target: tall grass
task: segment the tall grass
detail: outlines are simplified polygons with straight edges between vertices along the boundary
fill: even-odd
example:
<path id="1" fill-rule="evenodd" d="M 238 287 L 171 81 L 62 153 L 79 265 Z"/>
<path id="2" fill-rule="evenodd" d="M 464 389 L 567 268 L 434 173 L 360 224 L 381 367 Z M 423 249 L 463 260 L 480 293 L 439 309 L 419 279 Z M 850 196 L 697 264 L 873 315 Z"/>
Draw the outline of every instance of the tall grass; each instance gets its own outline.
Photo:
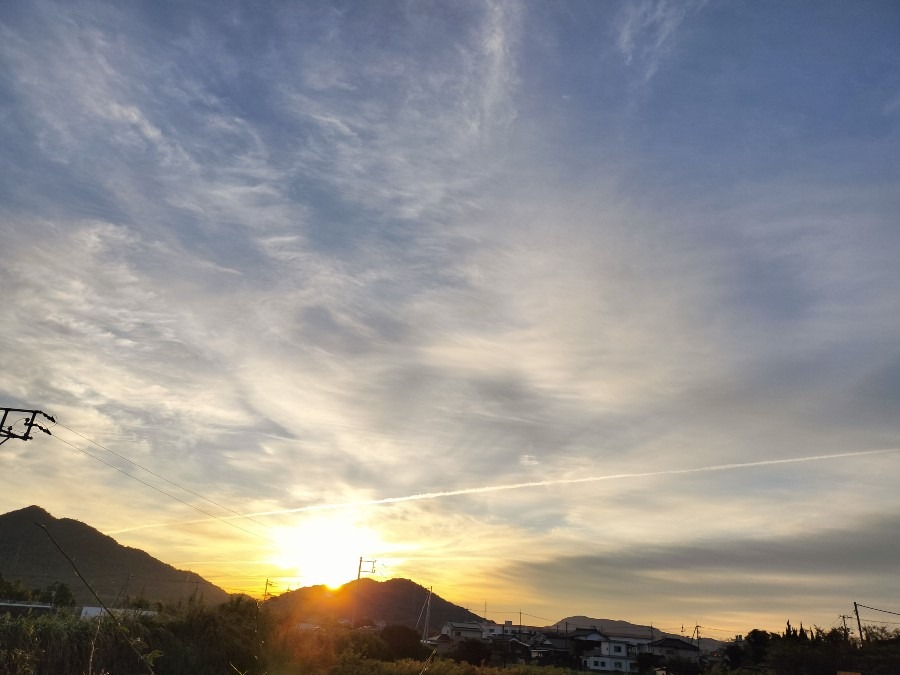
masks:
<path id="1" fill-rule="evenodd" d="M 408 659 L 392 660 L 390 645 L 376 634 L 358 632 L 336 625 L 321 631 L 297 631 L 288 626 L 276 626 L 267 614 L 258 612 L 256 603 L 246 598 L 238 598 L 217 607 L 193 605 L 167 609 L 154 616 L 122 618 L 119 625 L 108 618 L 85 621 L 69 614 L 16 617 L 0 614 L 0 675 L 227 675 L 421 675 L 426 662 Z M 427 675 L 485 675 L 501 672 L 505 675 L 567 675 L 569 670 L 512 666 L 502 671 L 439 659 L 428 662 Z"/>
<path id="2" fill-rule="evenodd" d="M 70 614 L 43 615 L 32 617 L 12 617 L 8 614 L 0 616 L 0 675 L 100 675 L 103 671 L 121 673 L 148 673 L 147 669 L 132 648 L 133 643 L 140 651 L 147 652 L 145 636 L 147 627 L 135 622 L 126 627 L 130 634 L 126 638 L 109 620 L 99 623 L 82 621 Z"/>

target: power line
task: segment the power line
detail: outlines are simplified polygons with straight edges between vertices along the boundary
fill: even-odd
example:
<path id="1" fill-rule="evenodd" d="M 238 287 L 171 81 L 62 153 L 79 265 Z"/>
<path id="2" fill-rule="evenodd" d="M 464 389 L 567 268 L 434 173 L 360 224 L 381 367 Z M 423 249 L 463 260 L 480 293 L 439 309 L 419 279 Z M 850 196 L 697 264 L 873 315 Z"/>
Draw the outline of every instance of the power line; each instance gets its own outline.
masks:
<path id="1" fill-rule="evenodd" d="M 106 615 L 110 616 L 119 629 L 131 649 L 146 668 L 151 675 L 156 675 L 149 660 L 137 650 L 134 643 L 129 637 L 128 632 L 116 616 L 112 614 L 89 583 L 82 575 L 78 569 L 74 561 L 52 536 L 44 525 L 34 523 L 42 529 L 54 545 L 70 564 L 78 577 L 85 585 L 106 613 Z"/>
<path id="2" fill-rule="evenodd" d="M 725 633 L 728 634 L 733 634 L 734 632 L 735 631 L 731 630 L 715 628 L 707 626 L 701 626 L 704 630 L 708 630 Z"/>
<path id="3" fill-rule="evenodd" d="M 248 534 L 270 542 L 275 543 L 272 539 L 260 534 L 244 528 L 223 518 L 208 512 L 158 487 L 133 475 L 122 469 L 90 453 L 76 445 L 58 436 L 53 437 L 79 452 L 111 468 L 136 481 L 184 505 L 197 511 L 202 514 Z"/>
<path id="4" fill-rule="evenodd" d="M 900 616 L 900 613 L 876 608 L 867 606 L 857 603 L 857 607 L 861 607 L 875 611 Z"/>
<path id="5" fill-rule="evenodd" d="M 52 415 L 39 410 L 29 410 L 10 408 L 0 408 L 2 415 L 0 419 L 0 444 L 12 438 L 28 441 L 34 427 L 80 452 L 164 495 L 181 503 L 207 516 L 244 532 L 274 543 L 269 538 L 229 522 L 155 486 L 92 454 L 72 443 L 54 434 L 48 429 L 35 422 L 35 418 L 39 413 L 55 426 L 59 426 L 104 450 L 154 476 L 182 490 L 229 512 L 239 517 L 244 518 L 264 527 L 268 526 L 248 516 L 216 502 L 167 478 L 112 450 L 61 423 Z M 25 413 L 26 416 L 17 420 L 16 424 L 20 421 L 24 422 L 25 432 L 15 432 L 12 425 L 4 426 L 10 413 Z"/>
<path id="6" fill-rule="evenodd" d="M 57 421 L 55 425 L 61 427 L 72 433 L 138 468 L 172 485 L 213 505 L 223 509 L 239 517 L 244 518 L 264 527 L 268 527 L 267 525 L 235 510 L 227 506 L 214 501 L 162 475 L 151 470 L 115 451 L 74 430 Z"/>

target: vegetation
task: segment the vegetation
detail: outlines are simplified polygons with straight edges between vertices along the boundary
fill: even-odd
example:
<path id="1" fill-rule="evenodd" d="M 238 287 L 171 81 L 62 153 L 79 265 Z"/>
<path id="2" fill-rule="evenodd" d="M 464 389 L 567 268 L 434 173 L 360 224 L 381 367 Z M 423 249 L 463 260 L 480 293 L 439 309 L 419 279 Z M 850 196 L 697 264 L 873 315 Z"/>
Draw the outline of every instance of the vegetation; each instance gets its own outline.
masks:
<path id="1" fill-rule="evenodd" d="M 11 582 L 6 580 L 0 574 L 0 598 L 10 601 L 19 602 L 35 602 L 51 604 L 59 606 L 71 606 L 75 604 L 75 598 L 70 588 L 62 582 L 53 582 L 43 588 L 27 589 L 19 579 Z"/>
<path id="2" fill-rule="evenodd" d="M 35 616 L 0 615 L 0 675 L 134 675 L 152 673 L 156 675 L 219 675 L 227 672 L 254 675 L 420 675 L 427 662 L 429 675 L 483 675 L 493 670 L 448 660 L 435 660 L 431 651 L 420 644 L 416 632 L 404 626 L 389 626 L 378 631 L 352 629 L 336 624 L 317 630 L 300 631 L 274 624 L 268 613 L 259 611 L 256 602 L 242 596 L 217 607 L 193 605 L 165 609 L 158 615 L 132 613 L 115 621 L 108 617 L 86 621 L 65 612 Z M 506 675 L 526 675 L 537 671 L 523 666 L 505 670 Z M 568 670 L 538 669 L 544 675 L 563 675 Z"/>
<path id="3" fill-rule="evenodd" d="M 191 604 L 161 608 L 159 613 L 135 611 L 119 618 L 81 620 L 70 611 L 28 616 L 0 615 L 0 675 L 145 675 L 220 675 L 228 672 L 249 675 L 421 675 L 424 671 L 431 675 L 562 675 L 573 672 L 566 668 L 511 664 L 501 668 L 483 664 L 497 663 L 486 644 L 465 644 L 450 658 L 439 658 L 419 642 L 418 634 L 408 627 L 396 625 L 377 630 L 369 628 L 352 629 L 336 622 L 311 630 L 301 630 L 292 622 L 280 620 L 247 597 L 237 596 L 218 606 Z M 900 672 L 900 631 L 870 627 L 861 646 L 843 630 L 795 629 L 789 624 L 783 634 L 752 630 L 741 644 L 727 645 L 720 660 L 702 670 L 696 662 L 668 663 L 670 673 L 685 675 L 704 672 L 717 675 L 766 672 L 776 675 L 831 675 L 840 670 L 877 675 Z M 643 672 L 652 672 L 649 660 L 641 664 Z"/>
<path id="4" fill-rule="evenodd" d="M 793 628 L 788 620 L 784 633 L 779 634 L 758 630 L 751 630 L 741 645 L 730 645 L 725 648 L 725 658 L 722 664 L 713 669 L 713 673 L 743 673 L 758 672 L 763 668 L 774 675 L 834 675 L 837 671 L 863 672 L 869 675 L 892 675 L 900 671 L 900 631 L 876 626 L 867 627 L 862 644 L 850 638 L 848 631 L 841 628 L 835 628 L 825 631 L 817 627 L 811 629 Z"/>

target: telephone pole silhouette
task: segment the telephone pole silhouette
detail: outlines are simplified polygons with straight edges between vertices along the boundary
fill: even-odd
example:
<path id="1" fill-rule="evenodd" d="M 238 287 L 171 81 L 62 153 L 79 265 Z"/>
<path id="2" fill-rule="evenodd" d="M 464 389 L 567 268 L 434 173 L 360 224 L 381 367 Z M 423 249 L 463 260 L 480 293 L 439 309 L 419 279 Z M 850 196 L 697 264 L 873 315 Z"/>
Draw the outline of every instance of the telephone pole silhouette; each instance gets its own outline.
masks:
<path id="1" fill-rule="evenodd" d="M 374 574 L 376 560 L 364 560 L 361 556 L 359 559 L 358 573 L 354 591 L 351 619 L 351 629 L 355 628 L 357 601 L 360 577 L 363 572 L 367 573 Z M 367 566 L 371 564 L 371 570 L 367 569 L 363 571 L 363 566 L 364 562 Z"/>

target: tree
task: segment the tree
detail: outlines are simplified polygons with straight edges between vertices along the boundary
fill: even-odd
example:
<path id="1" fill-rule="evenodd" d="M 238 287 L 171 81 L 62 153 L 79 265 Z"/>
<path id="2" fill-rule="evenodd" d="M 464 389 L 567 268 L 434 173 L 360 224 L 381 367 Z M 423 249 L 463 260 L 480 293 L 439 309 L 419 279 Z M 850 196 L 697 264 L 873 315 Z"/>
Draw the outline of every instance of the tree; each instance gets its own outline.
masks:
<path id="1" fill-rule="evenodd" d="M 662 656 L 647 652 L 642 652 L 637 655 L 637 660 L 638 672 L 642 674 L 647 673 L 653 673 L 656 667 L 660 665 L 665 660 Z"/>
<path id="2" fill-rule="evenodd" d="M 763 630 L 753 629 L 747 635 L 745 640 L 748 660 L 752 665 L 760 665 L 765 661 L 769 647 L 773 639 L 773 635 Z"/>
<path id="3" fill-rule="evenodd" d="M 431 652 L 421 642 L 417 631 L 407 626 L 399 625 L 390 625 L 384 627 L 380 632 L 380 636 L 388 646 L 391 655 L 394 660 L 405 659 L 405 658 L 419 660 L 424 658 Z"/>
<path id="4" fill-rule="evenodd" d="M 75 597 L 71 590 L 65 583 L 57 581 L 49 585 L 45 589 L 35 591 L 35 594 L 40 602 L 49 603 L 58 606 L 75 606 Z"/>
<path id="5" fill-rule="evenodd" d="M 378 633 L 368 630 L 351 630 L 347 635 L 347 642 L 346 646 L 338 645 L 339 653 L 349 651 L 354 653 L 365 659 L 385 661 L 389 661 L 391 657 L 389 648 L 386 642 L 382 639 Z"/>
<path id="6" fill-rule="evenodd" d="M 33 592 L 24 587 L 19 579 L 9 583 L 0 576 L 0 599 L 22 602 L 33 600 Z"/>
<path id="7" fill-rule="evenodd" d="M 452 656 L 455 661 L 463 661 L 472 665 L 478 666 L 488 663 L 491 658 L 491 651 L 490 646 L 479 640 L 473 639 L 467 639 L 457 644 Z"/>
<path id="8" fill-rule="evenodd" d="M 745 651 L 739 644 L 730 644 L 725 647 L 725 662 L 729 669 L 734 670 L 742 667 L 745 661 Z"/>

